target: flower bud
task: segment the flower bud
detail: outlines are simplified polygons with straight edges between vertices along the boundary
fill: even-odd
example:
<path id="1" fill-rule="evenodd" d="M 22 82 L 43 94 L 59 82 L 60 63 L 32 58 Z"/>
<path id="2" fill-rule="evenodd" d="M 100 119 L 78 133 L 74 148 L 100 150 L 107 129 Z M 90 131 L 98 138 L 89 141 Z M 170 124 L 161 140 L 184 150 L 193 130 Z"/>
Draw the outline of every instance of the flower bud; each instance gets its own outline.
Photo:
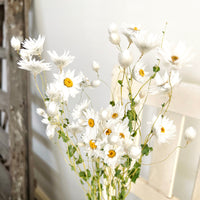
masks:
<path id="1" fill-rule="evenodd" d="M 92 67 L 94 71 L 98 72 L 99 68 L 100 70 L 100 65 L 95 61 L 93 61 Z"/>
<path id="2" fill-rule="evenodd" d="M 119 53 L 118 59 L 120 64 L 123 68 L 125 68 L 131 65 L 133 61 L 133 57 L 131 52 L 127 49 L 128 50 L 122 51 L 124 52 Z"/>
<path id="3" fill-rule="evenodd" d="M 101 81 L 99 80 L 94 80 L 91 82 L 91 86 L 94 87 L 98 87 L 101 83 Z"/>
<path id="4" fill-rule="evenodd" d="M 111 43 L 115 45 L 119 45 L 120 43 L 120 38 L 119 34 L 114 32 L 115 33 L 111 33 L 109 36 L 109 39 Z"/>
<path id="5" fill-rule="evenodd" d="M 108 31 L 110 33 L 117 33 L 118 31 L 118 26 L 114 23 L 113 23 L 109 26 Z"/>
<path id="6" fill-rule="evenodd" d="M 59 109 L 56 103 L 55 102 L 51 102 L 47 104 L 47 112 L 50 116 L 54 116 L 58 114 L 59 110 Z"/>
<path id="7" fill-rule="evenodd" d="M 190 141 L 191 143 L 192 139 L 193 141 L 196 136 L 196 130 L 192 127 L 188 127 L 185 131 L 185 135 L 184 133 L 185 138 L 189 143 Z"/>
<path id="8" fill-rule="evenodd" d="M 21 43 L 19 39 L 13 36 L 11 39 L 10 44 L 11 42 L 11 45 L 15 51 L 19 51 L 21 46 Z"/>
<path id="9" fill-rule="evenodd" d="M 105 110 L 104 109 L 101 113 L 102 118 L 105 119 L 108 117 L 108 111 Z"/>

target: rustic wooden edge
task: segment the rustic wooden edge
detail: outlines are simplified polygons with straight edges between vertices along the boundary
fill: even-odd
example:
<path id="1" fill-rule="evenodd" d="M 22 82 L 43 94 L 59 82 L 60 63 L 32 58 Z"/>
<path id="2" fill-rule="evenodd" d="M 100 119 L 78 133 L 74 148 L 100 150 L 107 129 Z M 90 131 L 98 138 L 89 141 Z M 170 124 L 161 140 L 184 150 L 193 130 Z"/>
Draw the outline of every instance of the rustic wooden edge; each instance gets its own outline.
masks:
<path id="1" fill-rule="evenodd" d="M 169 197 L 167 197 L 163 194 L 162 193 L 162 192 L 155 188 L 150 185 L 149 184 L 146 180 L 141 177 L 139 178 L 138 178 L 135 184 L 132 184 L 131 192 L 133 193 L 138 197 L 144 199 L 162 200 L 169 200 Z M 170 200 L 179 200 L 179 199 L 175 197 L 171 197 Z"/>
<path id="2" fill-rule="evenodd" d="M 0 47 L 0 59 L 2 59 L 6 58 L 6 49 L 2 47 Z"/>
<path id="3" fill-rule="evenodd" d="M 9 154 L 9 148 L 8 139 L 8 135 L 0 126 L 0 139 L 1 137 L 0 142 L 0 154 L 3 158 L 4 160 L 8 160 Z"/>
<path id="4" fill-rule="evenodd" d="M 8 111 L 8 93 L 4 92 L 5 91 L 0 90 L 0 110 Z"/>

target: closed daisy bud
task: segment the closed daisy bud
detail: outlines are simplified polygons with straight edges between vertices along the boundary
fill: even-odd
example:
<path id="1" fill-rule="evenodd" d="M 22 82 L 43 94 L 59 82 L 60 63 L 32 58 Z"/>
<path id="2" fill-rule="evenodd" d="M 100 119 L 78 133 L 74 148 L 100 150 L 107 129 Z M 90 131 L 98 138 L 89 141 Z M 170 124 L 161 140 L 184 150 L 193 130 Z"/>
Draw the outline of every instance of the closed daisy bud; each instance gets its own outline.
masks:
<path id="1" fill-rule="evenodd" d="M 100 70 L 100 65 L 95 61 L 93 61 L 92 67 L 94 71 L 98 72 L 99 68 Z"/>
<path id="2" fill-rule="evenodd" d="M 59 109 L 58 105 L 54 102 L 51 102 L 47 104 L 47 112 L 50 116 L 54 116 L 58 114 L 59 110 Z"/>
<path id="3" fill-rule="evenodd" d="M 11 41 L 11 46 L 13 47 L 15 51 L 19 51 L 21 46 L 21 42 L 18 38 L 14 37 L 12 37 L 10 43 Z"/>
<path id="4" fill-rule="evenodd" d="M 133 56 L 131 52 L 127 49 L 127 50 L 124 51 L 119 54 L 118 58 L 120 65 L 124 68 L 125 68 L 131 65 L 133 61 Z"/>
<path id="5" fill-rule="evenodd" d="M 108 31 L 110 33 L 114 33 L 118 32 L 118 26 L 114 23 L 113 23 L 109 26 Z"/>
<path id="6" fill-rule="evenodd" d="M 98 87 L 101 83 L 101 81 L 99 80 L 94 80 L 91 82 L 91 86 L 94 87 Z"/>
<path id="7" fill-rule="evenodd" d="M 119 34 L 114 32 L 115 33 L 111 33 L 109 36 L 109 39 L 111 43 L 115 45 L 119 45 L 120 43 L 120 38 Z"/>
<path id="8" fill-rule="evenodd" d="M 185 138 L 189 143 L 190 141 L 191 143 L 192 139 L 193 141 L 196 136 L 196 130 L 192 127 L 188 127 L 185 131 L 185 135 L 184 133 Z"/>

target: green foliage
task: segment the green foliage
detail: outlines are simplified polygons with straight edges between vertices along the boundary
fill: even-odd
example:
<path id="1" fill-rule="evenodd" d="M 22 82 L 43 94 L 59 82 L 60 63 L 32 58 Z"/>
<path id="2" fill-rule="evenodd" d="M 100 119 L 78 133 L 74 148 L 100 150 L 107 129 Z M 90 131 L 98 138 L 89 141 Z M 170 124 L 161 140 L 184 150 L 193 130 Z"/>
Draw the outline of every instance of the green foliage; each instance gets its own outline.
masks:
<path id="1" fill-rule="evenodd" d="M 71 159 L 72 155 L 73 156 L 76 151 L 76 148 L 74 146 L 70 145 L 69 144 L 67 153 Z"/>
<path id="2" fill-rule="evenodd" d="M 79 157 L 76 162 L 77 165 L 81 164 L 83 161 L 82 157 L 81 156 L 80 154 Z"/>
<path id="3" fill-rule="evenodd" d="M 115 106 L 115 102 L 114 101 L 110 101 L 110 105 Z"/>
<path id="4" fill-rule="evenodd" d="M 59 130 L 58 132 L 59 134 L 58 138 L 60 139 L 62 136 L 63 142 L 67 143 L 69 140 L 70 140 L 68 136 L 66 135 L 65 134 L 63 131 Z"/>
<path id="5" fill-rule="evenodd" d="M 143 145 L 145 144 L 141 144 L 142 150 L 142 155 L 148 156 L 151 151 L 153 151 L 153 148 L 148 146 L 148 144 Z"/>
<path id="6" fill-rule="evenodd" d="M 160 71 L 160 67 L 156 65 L 153 67 L 153 71 L 155 72 L 159 72 Z"/>
<path id="7" fill-rule="evenodd" d="M 122 80 L 118 80 L 118 84 L 119 83 L 122 88 L 123 86 L 123 81 Z"/>
<path id="8" fill-rule="evenodd" d="M 132 135 L 130 136 L 135 137 L 137 135 L 137 131 L 134 131 Z"/>
<path id="9" fill-rule="evenodd" d="M 132 169 L 128 170 L 128 175 L 132 182 L 135 183 L 140 174 L 140 169 L 141 171 L 140 167 L 141 169 L 141 164 L 138 162 L 136 162 L 133 167 Z"/>
<path id="10" fill-rule="evenodd" d="M 119 199 L 120 200 L 124 200 L 126 195 L 126 187 L 122 186 L 119 196 L 118 200 Z"/>
<path id="11" fill-rule="evenodd" d="M 131 121 L 137 121 L 137 115 L 135 111 L 136 110 L 128 110 L 127 112 L 127 116 L 130 122 Z"/>
<path id="12" fill-rule="evenodd" d="M 65 112 L 63 110 L 59 110 L 59 111 L 61 114 L 61 115 Z"/>
<path id="13" fill-rule="evenodd" d="M 132 160 L 129 156 L 125 156 L 123 157 L 127 159 L 126 160 L 124 164 L 121 165 L 124 167 L 129 168 L 131 165 Z"/>

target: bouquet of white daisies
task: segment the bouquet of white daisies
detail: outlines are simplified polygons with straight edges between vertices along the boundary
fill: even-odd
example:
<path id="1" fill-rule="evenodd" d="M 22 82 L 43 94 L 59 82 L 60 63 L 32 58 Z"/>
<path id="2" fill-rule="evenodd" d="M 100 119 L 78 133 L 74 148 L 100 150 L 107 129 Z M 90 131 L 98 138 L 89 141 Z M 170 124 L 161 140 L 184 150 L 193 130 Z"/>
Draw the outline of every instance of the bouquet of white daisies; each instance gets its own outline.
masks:
<path id="1" fill-rule="evenodd" d="M 142 160 L 143 156 L 148 156 L 153 149 L 149 143 L 152 138 L 156 136 L 158 143 L 163 143 L 170 142 L 176 132 L 176 128 L 172 121 L 165 116 L 171 101 L 173 88 L 181 81 L 179 71 L 182 67 L 189 66 L 191 58 L 189 51 L 181 41 L 175 46 L 171 46 L 165 39 L 165 31 L 159 36 L 146 32 L 140 26 L 130 25 L 124 25 L 121 30 L 113 23 L 109 28 L 109 40 L 116 47 L 119 52 L 118 57 L 118 65 L 114 68 L 111 94 L 112 98 L 107 107 L 97 111 L 92 107 L 90 98 L 81 98 L 81 102 L 72 109 L 69 106 L 69 102 L 76 98 L 79 93 L 81 94 L 88 88 L 94 88 L 99 86 L 103 82 L 99 78 L 100 65 L 94 61 L 92 65 L 93 70 L 97 73 L 97 79 L 93 80 L 89 80 L 83 73 L 68 69 L 68 66 L 75 58 L 65 51 L 63 55 L 59 55 L 54 51 L 48 51 L 49 56 L 56 67 L 58 68 L 57 73 L 54 73 L 52 82 L 45 84 L 45 76 L 44 71 L 48 71 L 52 69 L 51 64 L 42 59 L 42 55 L 45 38 L 41 36 L 36 39 L 29 38 L 22 42 L 14 36 L 11 41 L 11 45 L 18 53 L 20 57 L 18 64 L 20 69 L 31 71 L 34 77 L 37 89 L 43 100 L 45 109 L 38 108 L 37 112 L 42 118 L 42 123 L 46 124 L 46 134 L 49 139 L 55 138 L 62 139 L 66 146 L 66 160 L 71 168 L 78 176 L 82 187 L 85 192 L 86 198 L 90 200 L 97 200 L 106 199 L 110 200 L 125 199 L 130 191 L 131 184 L 135 183 L 140 174 Z M 166 94 L 167 100 L 161 104 L 161 108 L 158 116 L 153 116 L 149 133 L 142 139 L 141 121 L 140 116 L 149 95 L 157 94 L 162 92 Z M 37 76 L 38 74 L 45 86 L 45 92 L 40 88 L 37 82 Z M 133 50 L 137 51 L 138 57 L 134 56 L 132 52 Z M 145 57 L 151 54 L 149 63 Z M 189 133 L 188 138 L 194 137 Z M 123 37 L 126 41 L 122 42 Z"/>

